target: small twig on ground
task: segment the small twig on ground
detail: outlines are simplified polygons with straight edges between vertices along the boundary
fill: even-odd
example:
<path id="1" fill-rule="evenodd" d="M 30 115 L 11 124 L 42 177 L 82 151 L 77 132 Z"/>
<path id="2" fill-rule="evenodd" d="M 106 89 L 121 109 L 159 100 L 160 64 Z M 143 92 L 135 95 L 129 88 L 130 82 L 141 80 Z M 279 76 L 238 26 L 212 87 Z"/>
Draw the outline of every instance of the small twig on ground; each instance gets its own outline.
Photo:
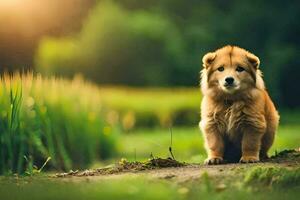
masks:
<path id="1" fill-rule="evenodd" d="M 169 147 L 169 151 L 173 159 L 175 160 L 175 158 L 172 151 L 172 127 L 170 127 L 170 131 L 171 143 Z"/>
<path id="2" fill-rule="evenodd" d="M 134 157 L 136 163 L 136 148 L 134 148 Z"/>
<path id="3" fill-rule="evenodd" d="M 150 159 L 154 159 L 153 153 L 151 151 L 150 158 Z"/>

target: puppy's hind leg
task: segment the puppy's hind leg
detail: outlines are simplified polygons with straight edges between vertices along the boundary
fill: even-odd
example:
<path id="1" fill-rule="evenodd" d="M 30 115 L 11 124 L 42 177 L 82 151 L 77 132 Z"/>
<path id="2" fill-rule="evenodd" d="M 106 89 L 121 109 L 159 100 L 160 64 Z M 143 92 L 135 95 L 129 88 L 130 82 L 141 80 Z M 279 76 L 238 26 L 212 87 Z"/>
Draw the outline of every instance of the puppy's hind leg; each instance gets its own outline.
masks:
<path id="1" fill-rule="evenodd" d="M 276 133 L 279 122 L 279 119 L 280 117 L 274 106 L 274 105 L 271 100 L 267 93 L 265 93 L 266 97 L 266 101 L 267 111 L 265 115 L 266 125 L 266 130 L 263 136 L 261 145 L 260 156 L 261 159 L 267 159 L 268 157 L 268 151 L 271 147 L 274 141 L 275 133 Z"/>
<path id="2" fill-rule="evenodd" d="M 271 147 L 274 141 L 276 129 L 277 129 L 277 126 L 269 126 L 267 129 L 266 133 L 263 135 L 261 144 L 260 155 L 260 159 L 263 160 L 268 158 L 268 151 Z"/>

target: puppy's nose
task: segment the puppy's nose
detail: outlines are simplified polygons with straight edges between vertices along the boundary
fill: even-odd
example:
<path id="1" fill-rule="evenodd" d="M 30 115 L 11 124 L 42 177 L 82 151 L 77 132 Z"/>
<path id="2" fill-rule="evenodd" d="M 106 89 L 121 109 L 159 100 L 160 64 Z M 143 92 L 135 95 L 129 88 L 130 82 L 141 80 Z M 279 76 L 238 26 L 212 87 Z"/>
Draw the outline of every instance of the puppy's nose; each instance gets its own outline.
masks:
<path id="1" fill-rule="evenodd" d="M 234 80 L 234 78 L 232 77 L 229 77 L 225 78 L 226 83 L 230 85 L 233 84 Z"/>

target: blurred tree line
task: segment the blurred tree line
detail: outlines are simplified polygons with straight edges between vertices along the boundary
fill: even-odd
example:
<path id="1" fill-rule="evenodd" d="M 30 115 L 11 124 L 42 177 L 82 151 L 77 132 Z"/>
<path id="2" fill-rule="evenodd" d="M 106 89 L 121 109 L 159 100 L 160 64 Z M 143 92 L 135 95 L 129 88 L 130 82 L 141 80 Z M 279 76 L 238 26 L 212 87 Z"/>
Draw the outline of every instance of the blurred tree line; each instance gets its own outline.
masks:
<path id="1" fill-rule="evenodd" d="M 207 52 L 228 44 L 238 45 L 254 53 L 260 57 L 267 87 L 271 94 L 278 104 L 288 107 L 300 107 L 300 90 L 297 83 L 300 77 L 300 68 L 298 59 L 300 40 L 300 26 L 298 22 L 300 18 L 300 1 L 294 0 L 283 1 L 275 0 L 268 0 L 264 1 L 258 0 L 247 1 L 231 0 L 197 0 L 162 0 L 158 1 L 154 0 L 98 0 L 84 20 L 80 30 L 61 37 L 49 37 L 43 38 L 35 52 L 35 70 L 48 74 L 62 75 L 70 77 L 77 73 L 81 73 L 86 77 L 98 83 L 105 84 L 124 84 L 138 86 L 194 86 L 198 85 L 199 73 L 201 66 L 201 58 Z M 66 22 L 62 29 L 69 27 Z"/>

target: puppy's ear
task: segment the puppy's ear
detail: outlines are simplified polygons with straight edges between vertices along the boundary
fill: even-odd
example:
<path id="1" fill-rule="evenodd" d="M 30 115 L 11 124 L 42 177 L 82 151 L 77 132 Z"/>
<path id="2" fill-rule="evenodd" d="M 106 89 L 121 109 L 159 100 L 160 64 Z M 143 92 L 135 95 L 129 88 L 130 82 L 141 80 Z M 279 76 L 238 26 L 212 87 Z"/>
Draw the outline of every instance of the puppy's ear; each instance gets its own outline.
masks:
<path id="1" fill-rule="evenodd" d="M 216 57 L 216 53 L 212 52 L 207 53 L 206 55 L 204 55 L 202 59 L 203 65 L 204 68 L 208 68 L 212 63 Z"/>
<path id="2" fill-rule="evenodd" d="M 258 69 L 260 64 L 260 61 L 258 57 L 251 53 L 247 53 L 246 55 L 247 59 L 252 66 L 256 69 Z"/>

